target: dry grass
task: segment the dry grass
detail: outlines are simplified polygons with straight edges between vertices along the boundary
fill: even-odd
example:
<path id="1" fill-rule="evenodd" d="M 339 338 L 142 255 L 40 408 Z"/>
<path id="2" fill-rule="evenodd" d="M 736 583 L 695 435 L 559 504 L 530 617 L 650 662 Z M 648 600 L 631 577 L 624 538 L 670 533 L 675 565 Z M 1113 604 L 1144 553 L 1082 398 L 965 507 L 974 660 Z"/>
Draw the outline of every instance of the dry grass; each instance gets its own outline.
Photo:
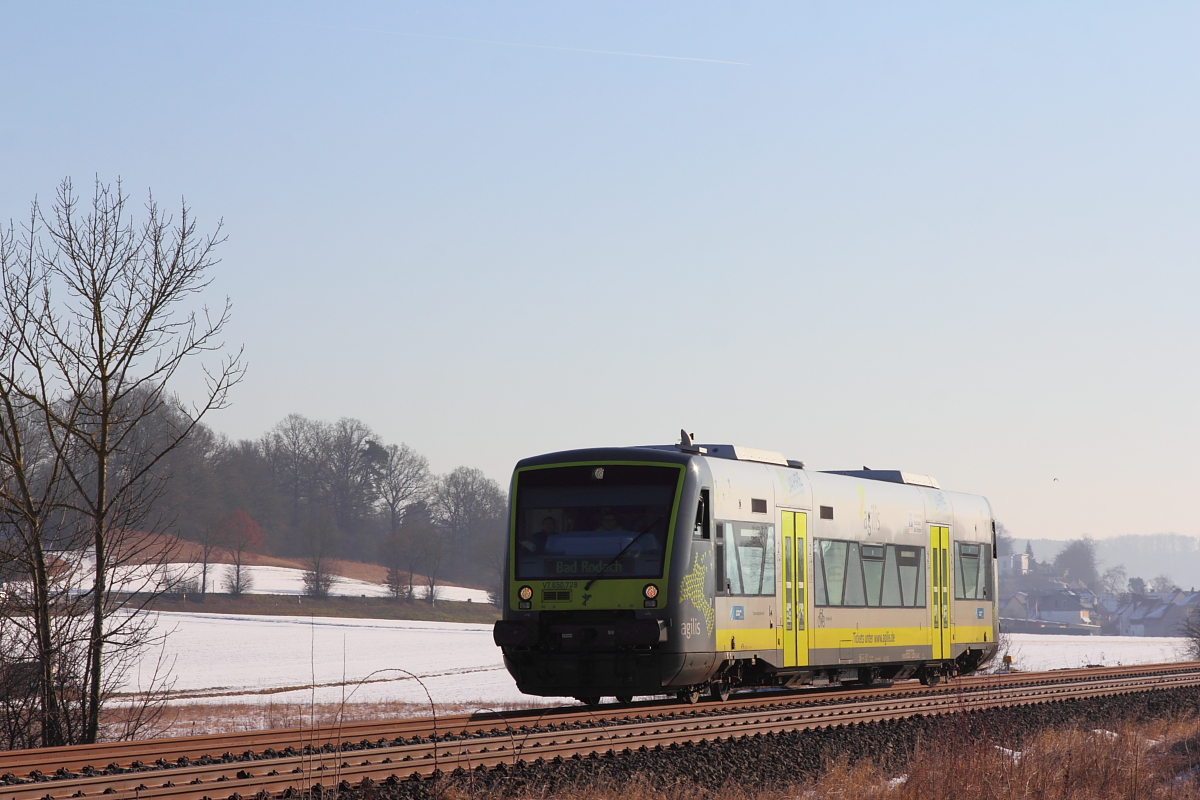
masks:
<path id="1" fill-rule="evenodd" d="M 1020 752 L 1002 748 L 996 741 L 963 741 L 956 736 L 922 745 L 903 769 L 887 771 L 870 762 L 832 762 L 820 777 L 808 783 L 767 790 L 730 785 L 715 791 L 684 782 L 663 787 L 648 777 L 622 783 L 601 779 L 584 786 L 550 792 L 534 789 L 510 793 L 502 785 L 495 788 L 493 797 L 550 798 L 557 800 L 835 800 L 963 800 L 968 797 L 989 800 L 1175 800 L 1200 797 L 1200 721 L 1192 718 L 1181 721 L 1115 726 L 1115 730 L 1052 730 L 1029 737 Z M 480 792 L 454 794 L 453 789 L 446 798 L 483 797 Z"/>
<path id="2" fill-rule="evenodd" d="M 965 745 L 953 737 L 946 741 L 926 742 L 901 774 L 888 774 L 872 763 L 834 764 L 824 775 L 801 792 L 805 798 L 887 797 L 891 800 L 961 800 L 964 796 L 1000 800 L 1109 800 L 1113 798 L 1194 798 L 1200 795 L 1197 767 L 1200 762 L 1200 724 L 1194 718 L 1183 722 L 1161 722 L 1137 726 L 1118 726 L 1116 730 L 1053 730 L 1033 736 L 1020 751 L 1009 750 L 993 741 L 976 741 Z"/>
<path id="3" fill-rule="evenodd" d="M 1115 725 L 1113 730 L 1062 729 L 1045 731 L 1029 738 L 1019 751 L 1003 747 L 1002 737 L 966 742 L 951 733 L 945 740 L 928 742 L 921 746 L 903 772 L 888 774 L 873 763 L 833 764 L 827 772 L 800 793 L 808 800 L 885 797 L 891 800 L 961 800 L 966 797 L 994 800 L 1133 800 L 1140 798 L 1200 798 L 1200 722 L 1195 717 L 1180 721 L 1161 721 L 1137 725 Z"/>

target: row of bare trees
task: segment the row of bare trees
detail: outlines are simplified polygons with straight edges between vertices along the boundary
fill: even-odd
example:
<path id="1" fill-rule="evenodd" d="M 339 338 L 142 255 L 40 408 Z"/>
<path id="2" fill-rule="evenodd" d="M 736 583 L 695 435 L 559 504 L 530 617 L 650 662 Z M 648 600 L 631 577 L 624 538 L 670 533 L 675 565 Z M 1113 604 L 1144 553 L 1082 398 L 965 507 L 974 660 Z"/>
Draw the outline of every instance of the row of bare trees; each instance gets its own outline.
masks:
<path id="1" fill-rule="evenodd" d="M 158 536 L 173 523 L 163 504 L 169 462 L 210 412 L 224 406 L 243 373 L 239 354 L 218 356 L 204 367 L 206 390 L 196 405 L 184 405 L 168 389 L 179 372 L 224 349 L 220 337 L 229 317 L 229 301 L 212 311 L 201 302 L 222 232 L 201 233 L 186 204 L 173 218 L 150 199 L 139 220 L 124 191 L 97 183 L 90 201 L 82 202 L 69 181 L 62 182 L 49 210 L 34 202 L 27 223 L 0 230 L 0 566 L 6 579 L 0 623 L 0 664 L 9 704 L 21 700 L 2 720 L 7 747 L 93 742 L 101 736 L 101 710 L 156 638 L 153 618 L 140 612 L 159 587 L 157 566 L 171 561 L 170 539 Z M 157 708 L 149 702 L 125 705 L 128 714 L 109 735 L 133 735 Z"/>
<path id="2" fill-rule="evenodd" d="M 170 460 L 171 484 L 161 503 L 177 520 L 178 535 L 200 544 L 203 577 L 215 553 L 234 562 L 235 571 L 242 560 L 234 542 L 245 542 L 250 523 L 262 534 L 241 550 L 301 559 L 306 566 L 306 592 L 317 597 L 328 594 L 337 559 L 378 562 L 388 568 L 396 597 L 436 599 L 437 586 L 447 579 L 493 588 L 499 585 L 507 498 L 497 483 L 478 470 L 463 466 L 441 476 L 432 473 L 427 459 L 406 444 L 390 444 L 363 422 L 349 417 L 331 423 L 292 413 L 257 440 L 230 442 L 201 429 Z M 201 577 L 200 594 L 212 591 L 211 582 Z"/>
<path id="3" fill-rule="evenodd" d="M 388 568 L 387 583 L 394 597 L 411 600 L 416 598 L 416 576 L 420 574 L 425 600 L 436 602 L 440 582 L 445 576 L 466 577 L 472 583 L 483 583 L 496 596 L 502 578 L 504 529 L 508 501 L 499 486 L 476 468 L 460 467 L 446 475 L 429 482 L 421 495 L 408 505 L 403 515 L 390 517 L 392 527 L 380 546 L 380 561 Z"/>

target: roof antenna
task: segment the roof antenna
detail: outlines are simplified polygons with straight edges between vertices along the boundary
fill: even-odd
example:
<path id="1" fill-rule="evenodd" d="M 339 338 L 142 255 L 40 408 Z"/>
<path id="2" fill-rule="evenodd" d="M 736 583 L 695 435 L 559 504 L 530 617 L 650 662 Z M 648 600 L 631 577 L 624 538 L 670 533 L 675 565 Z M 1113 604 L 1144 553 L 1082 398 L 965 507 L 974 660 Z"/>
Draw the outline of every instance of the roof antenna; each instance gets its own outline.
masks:
<path id="1" fill-rule="evenodd" d="M 680 434 L 680 440 L 679 447 L 681 451 L 690 452 L 700 452 L 700 449 L 694 445 L 694 434 L 689 434 L 685 429 L 681 429 Z"/>

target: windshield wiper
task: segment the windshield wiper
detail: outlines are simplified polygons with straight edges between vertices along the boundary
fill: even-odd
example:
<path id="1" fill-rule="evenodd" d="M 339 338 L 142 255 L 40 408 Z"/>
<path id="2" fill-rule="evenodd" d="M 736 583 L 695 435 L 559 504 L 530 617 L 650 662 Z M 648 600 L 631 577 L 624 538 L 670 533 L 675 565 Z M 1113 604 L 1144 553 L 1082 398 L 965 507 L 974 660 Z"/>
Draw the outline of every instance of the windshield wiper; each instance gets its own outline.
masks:
<path id="1" fill-rule="evenodd" d="M 661 515 L 648 526 L 639 533 L 619 552 L 605 565 L 599 573 L 585 584 L 582 590 L 587 591 L 593 583 L 607 571 L 612 566 L 617 563 L 622 556 L 643 536 L 648 533 L 664 518 Z"/>

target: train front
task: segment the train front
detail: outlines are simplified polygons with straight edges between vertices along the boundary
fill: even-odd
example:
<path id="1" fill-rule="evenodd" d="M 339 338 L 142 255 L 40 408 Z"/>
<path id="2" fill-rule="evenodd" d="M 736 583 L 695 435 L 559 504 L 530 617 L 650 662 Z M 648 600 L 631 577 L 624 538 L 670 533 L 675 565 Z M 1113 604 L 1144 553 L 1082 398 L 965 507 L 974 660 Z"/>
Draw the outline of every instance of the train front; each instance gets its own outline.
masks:
<path id="1" fill-rule="evenodd" d="M 592 704 L 609 695 L 623 701 L 637 695 L 662 694 L 667 686 L 691 682 L 690 672 L 701 670 L 701 662 L 685 651 L 714 649 L 701 636 L 681 637 L 671 630 L 671 610 L 679 608 L 680 578 L 689 566 L 702 463 L 675 449 L 614 448 L 564 452 L 522 460 L 515 470 L 512 487 L 503 620 L 495 623 L 494 640 L 503 650 L 506 666 L 523 693 L 545 696 L 571 696 Z M 692 593 L 709 590 L 702 579 Z"/>

